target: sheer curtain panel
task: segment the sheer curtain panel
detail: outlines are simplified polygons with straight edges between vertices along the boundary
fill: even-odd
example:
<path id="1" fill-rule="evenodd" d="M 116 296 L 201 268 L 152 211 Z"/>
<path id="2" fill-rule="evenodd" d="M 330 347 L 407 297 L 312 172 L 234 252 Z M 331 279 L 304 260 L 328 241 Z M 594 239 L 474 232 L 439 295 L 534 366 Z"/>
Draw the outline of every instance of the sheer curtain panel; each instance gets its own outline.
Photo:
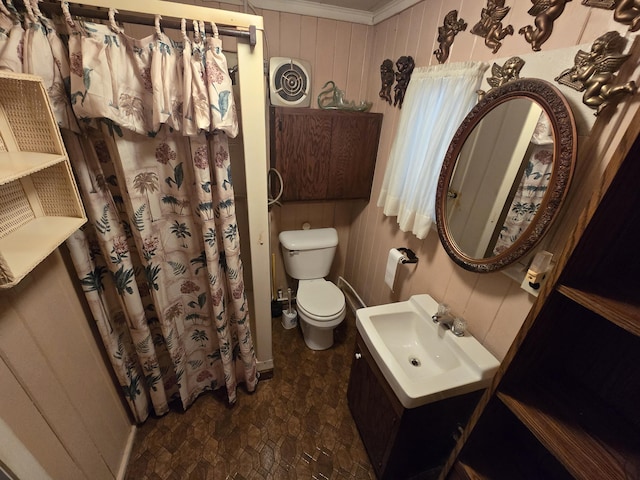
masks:
<path id="1" fill-rule="evenodd" d="M 411 232 L 421 239 L 426 237 L 435 218 L 435 196 L 438 176 L 449 144 L 460 123 L 478 100 L 476 94 L 488 65 L 484 63 L 466 62 L 415 69 L 407 90 L 395 139 L 393 143 L 380 194 L 377 204 L 387 216 L 395 216 L 402 231 Z"/>

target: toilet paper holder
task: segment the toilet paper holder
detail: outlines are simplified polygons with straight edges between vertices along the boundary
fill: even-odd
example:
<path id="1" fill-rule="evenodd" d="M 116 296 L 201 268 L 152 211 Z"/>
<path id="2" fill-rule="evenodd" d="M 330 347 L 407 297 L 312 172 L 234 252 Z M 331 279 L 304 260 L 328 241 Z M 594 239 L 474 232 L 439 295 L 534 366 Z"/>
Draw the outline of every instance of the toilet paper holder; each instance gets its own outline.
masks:
<path id="1" fill-rule="evenodd" d="M 397 247 L 398 252 L 399 251 L 403 254 L 403 258 L 399 261 L 403 264 L 413 264 L 418 263 L 418 258 L 412 250 L 408 248 L 402 247 Z"/>

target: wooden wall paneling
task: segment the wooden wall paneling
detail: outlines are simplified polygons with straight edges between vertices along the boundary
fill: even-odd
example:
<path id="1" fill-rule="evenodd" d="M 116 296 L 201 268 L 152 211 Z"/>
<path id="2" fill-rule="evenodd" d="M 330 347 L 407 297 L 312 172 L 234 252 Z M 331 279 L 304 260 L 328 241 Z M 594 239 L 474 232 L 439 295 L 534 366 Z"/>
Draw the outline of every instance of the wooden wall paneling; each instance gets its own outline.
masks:
<path id="1" fill-rule="evenodd" d="M 452 8 L 447 9 L 445 0 L 441 0 L 438 2 L 423 2 L 417 5 L 425 6 L 422 12 L 420 38 L 420 42 L 415 52 L 416 66 L 423 67 L 433 64 L 437 64 L 437 60 L 433 54 L 433 52 L 437 47 L 438 28 L 442 23 L 444 16 L 440 12 L 448 13 Z M 420 11 L 416 9 L 416 14 Z M 463 33 L 457 36 L 463 35 Z"/>
<path id="2" fill-rule="evenodd" d="M 614 20 L 612 10 L 597 8 L 589 8 L 587 17 L 584 25 L 580 32 L 580 36 L 576 43 L 579 45 L 593 42 L 593 40 L 608 31 L 616 30 L 624 34 L 625 26 Z"/>
<path id="3" fill-rule="evenodd" d="M 312 100 L 312 109 L 317 105 L 317 94 L 313 81 L 316 75 L 316 56 L 317 40 L 318 18 L 307 16 L 302 16 L 301 19 L 300 28 L 301 36 L 299 40 L 300 46 L 300 58 L 311 63 L 312 91 L 311 90 Z"/>
<path id="4" fill-rule="evenodd" d="M 279 31 L 280 41 L 280 52 L 279 56 L 295 58 L 301 58 L 300 51 L 300 41 L 302 36 L 301 27 L 301 15 L 286 13 L 280 13 L 280 23 L 281 27 Z"/>
<path id="5" fill-rule="evenodd" d="M 351 224 L 351 212 L 349 207 L 351 203 L 355 203 L 359 201 L 350 202 L 344 201 L 342 202 L 334 202 L 334 208 L 332 209 L 333 217 L 332 223 L 338 231 L 339 241 L 337 255 L 337 261 L 335 262 L 335 269 L 332 278 L 336 279 L 338 275 L 345 276 L 345 267 L 347 259 L 347 249 L 349 245 Z"/>
<path id="6" fill-rule="evenodd" d="M 502 298 L 507 295 L 513 281 L 508 277 L 499 272 L 487 274 L 491 276 L 490 281 L 478 281 L 473 291 L 472 291 L 465 309 L 462 313 L 464 318 L 473 318 L 474 322 L 469 325 L 469 330 L 476 339 L 483 343 L 501 305 L 495 302 L 495 298 Z"/>
<path id="7" fill-rule="evenodd" d="M 502 301 L 500 307 L 492 324 L 484 340 L 484 346 L 497 358 L 502 359 L 506 354 L 512 342 L 523 323 L 534 302 L 534 297 L 528 295 L 516 282 L 511 282 L 509 290 Z"/>
<path id="8" fill-rule="evenodd" d="M 312 107 L 317 109 L 317 96 L 326 82 L 332 79 L 334 68 L 334 58 L 336 46 L 337 21 L 319 18 L 318 23 L 315 60 L 316 58 L 313 81 L 313 94 Z"/>
<path id="9" fill-rule="evenodd" d="M 271 57 L 281 56 L 280 39 L 280 13 L 270 10 L 264 10 L 262 13 L 265 32 L 265 45 L 267 49 L 265 56 L 267 60 Z"/>
<path id="10" fill-rule="evenodd" d="M 63 440 L 65 448 L 86 477 L 94 479 L 111 479 L 114 475 L 99 452 L 85 425 L 81 416 L 76 408 L 69 392 L 65 390 L 55 370 L 43 352 L 42 347 L 29 329 L 22 315 L 21 308 L 17 301 L 10 301 L 10 307 L 0 323 L 0 353 L 9 367 L 43 416 L 54 431 L 57 437 Z M 21 282 L 15 294 L 35 283 L 34 279 L 45 277 L 44 273 L 48 265 L 44 262 L 35 270 L 32 275 Z M 64 318 L 56 318 L 52 317 L 47 318 L 64 329 Z M 51 287 L 45 281 L 38 286 L 44 291 Z M 82 377 L 77 377 L 75 381 L 82 382 Z M 64 348 L 60 348 L 59 353 L 64 352 Z"/>
<path id="11" fill-rule="evenodd" d="M 408 9 L 408 17 L 409 21 L 407 29 L 407 33 L 406 52 L 413 56 L 416 66 L 417 67 L 426 66 L 428 62 L 418 57 L 419 49 L 422 37 L 422 32 L 423 16 L 425 7 L 424 3 L 419 3 Z"/>
<path id="12" fill-rule="evenodd" d="M 351 28 L 351 38 L 347 68 L 347 78 L 344 87 L 347 93 L 347 98 L 356 102 L 365 101 L 374 101 L 367 95 L 368 61 L 370 54 L 369 44 L 372 31 L 372 27 L 354 24 Z"/>
<path id="13" fill-rule="evenodd" d="M 55 251 L 46 261 L 51 263 L 55 279 L 46 286 L 36 284 L 20 295 L 20 314 L 24 322 L 68 396 L 78 415 L 77 425 L 83 425 L 112 472 L 116 472 L 122 460 L 125 444 L 131 429 L 131 424 L 113 383 L 88 322 L 93 320 L 86 317 L 72 282 L 76 278 L 67 274 L 60 251 Z M 59 305 L 54 317 L 43 315 L 43 305 Z"/>
<path id="14" fill-rule="evenodd" d="M 484 45 L 484 39 L 470 33 L 470 31 L 480 18 L 478 7 L 477 19 L 473 14 L 468 13 L 463 4 L 443 5 L 441 13 L 439 26 L 442 25 L 445 15 L 453 9 L 458 9 L 458 18 L 463 18 L 467 24 L 466 30 L 461 32 L 456 35 L 447 63 L 468 61 L 475 56 L 475 48 L 482 48 L 489 52 L 491 51 Z M 433 38 L 434 42 L 433 51 L 439 46 L 437 39 L 437 30 Z M 430 65 L 437 65 L 438 63 L 436 56 L 432 55 Z"/>
<path id="15" fill-rule="evenodd" d="M 353 93 L 346 90 L 350 57 L 352 30 L 352 24 L 340 21 L 336 26 L 336 35 L 335 39 L 333 71 L 330 78 L 323 78 L 323 83 L 329 80 L 333 80 L 338 88 L 344 91 L 346 100 L 355 100 Z"/>
<path id="16" fill-rule="evenodd" d="M 4 421 L 43 468 L 53 479 L 79 479 L 85 477 L 83 473 L 77 466 L 45 419 L 40 413 L 2 358 L 0 358 L 0 385 L 2 385 L 2 395 L 0 395 L 0 410 Z M 0 298 L 0 311 L 5 312 L 9 307 L 5 299 Z"/>
<path id="17" fill-rule="evenodd" d="M 355 288 L 357 280 L 357 271 L 356 266 L 360 251 L 359 245 L 362 241 L 362 237 L 359 232 L 361 227 L 362 219 L 367 209 L 367 205 L 362 202 L 352 202 L 350 208 L 350 214 L 351 218 L 349 243 L 347 247 L 347 251 L 344 274 L 348 282 Z"/>

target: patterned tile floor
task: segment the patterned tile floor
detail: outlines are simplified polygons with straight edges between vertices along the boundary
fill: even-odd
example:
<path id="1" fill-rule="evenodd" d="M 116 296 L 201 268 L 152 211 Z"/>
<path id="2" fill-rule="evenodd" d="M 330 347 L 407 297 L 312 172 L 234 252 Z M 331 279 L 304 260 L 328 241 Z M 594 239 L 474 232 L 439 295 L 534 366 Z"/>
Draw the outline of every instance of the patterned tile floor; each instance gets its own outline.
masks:
<path id="1" fill-rule="evenodd" d="M 240 479 L 374 479 L 375 476 L 348 408 L 346 394 L 356 331 L 354 315 L 348 314 L 346 320 L 335 330 L 336 340 L 331 350 L 315 352 L 305 346 L 299 328 L 284 331 L 278 318 L 273 320 L 274 376 L 260 381 L 255 393 L 249 395 L 240 387 L 236 405 L 229 407 L 218 392 L 202 395 L 185 413 L 173 411 L 161 418 L 150 418 L 138 429 L 127 473 L 127 480 L 152 479 Z"/>

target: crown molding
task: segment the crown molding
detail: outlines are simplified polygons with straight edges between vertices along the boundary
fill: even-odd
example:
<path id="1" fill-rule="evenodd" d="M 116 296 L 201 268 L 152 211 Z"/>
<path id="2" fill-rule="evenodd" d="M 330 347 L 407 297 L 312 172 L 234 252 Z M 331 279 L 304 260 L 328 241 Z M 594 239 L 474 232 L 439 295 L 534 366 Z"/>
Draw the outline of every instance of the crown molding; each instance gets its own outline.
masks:
<path id="1" fill-rule="evenodd" d="M 371 25 L 375 25 L 413 6 L 422 0 L 396 0 L 380 8 L 373 12 Z"/>
<path id="2" fill-rule="evenodd" d="M 372 12 L 337 6 L 311 1 L 300 0 L 250 0 L 251 7 L 310 16 L 311 16 L 368 25 L 375 25 L 397 14 L 421 1 L 422 0 L 395 0 L 388 4 Z M 222 3 L 227 3 L 237 5 L 242 5 L 246 2 L 242 0 L 221 0 Z"/>

